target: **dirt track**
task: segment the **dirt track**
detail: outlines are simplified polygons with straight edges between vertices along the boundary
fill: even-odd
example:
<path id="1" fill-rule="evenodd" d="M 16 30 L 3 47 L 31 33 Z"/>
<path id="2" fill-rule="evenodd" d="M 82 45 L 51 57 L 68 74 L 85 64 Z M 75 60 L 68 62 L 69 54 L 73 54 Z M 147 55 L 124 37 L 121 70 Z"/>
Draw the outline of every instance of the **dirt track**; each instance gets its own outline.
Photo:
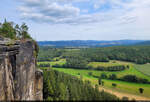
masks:
<path id="1" fill-rule="evenodd" d="M 141 100 L 150 101 L 150 98 L 145 97 L 131 94 L 119 92 L 117 91 L 115 91 L 101 87 L 98 89 L 103 90 L 107 92 L 115 95 L 120 98 L 124 97 L 125 96 L 129 98 L 129 100 L 135 99 L 136 100 Z"/>

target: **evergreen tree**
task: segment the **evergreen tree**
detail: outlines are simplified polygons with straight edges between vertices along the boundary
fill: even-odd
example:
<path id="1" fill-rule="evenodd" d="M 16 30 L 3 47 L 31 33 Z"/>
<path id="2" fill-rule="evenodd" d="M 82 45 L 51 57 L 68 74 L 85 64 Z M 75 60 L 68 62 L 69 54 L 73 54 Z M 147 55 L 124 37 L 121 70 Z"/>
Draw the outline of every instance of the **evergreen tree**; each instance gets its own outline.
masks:
<path id="1" fill-rule="evenodd" d="M 98 80 L 99 85 L 103 84 L 102 83 L 102 80 L 100 76 Z"/>

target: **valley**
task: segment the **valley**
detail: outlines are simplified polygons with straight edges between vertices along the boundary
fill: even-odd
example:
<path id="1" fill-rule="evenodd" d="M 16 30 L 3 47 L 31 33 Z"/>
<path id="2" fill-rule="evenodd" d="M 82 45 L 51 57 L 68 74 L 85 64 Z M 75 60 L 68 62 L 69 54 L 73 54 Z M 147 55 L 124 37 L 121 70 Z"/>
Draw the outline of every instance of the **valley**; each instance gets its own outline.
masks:
<path id="1" fill-rule="evenodd" d="M 69 49 L 69 50 L 62 49 L 58 49 L 58 51 L 62 50 L 60 51 L 64 52 L 59 55 L 61 56 L 55 57 L 53 57 L 51 61 L 40 61 L 38 62 L 38 66 L 42 69 L 47 69 L 51 68 L 60 72 L 62 72 L 75 76 L 84 81 L 89 80 L 90 82 L 93 86 L 98 85 L 100 90 L 103 90 L 107 92 L 111 93 L 119 97 L 119 98 L 128 97 L 128 99 L 133 100 L 131 99 L 140 100 L 150 100 L 150 95 L 149 97 L 150 91 L 150 77 L 148 72 L 150 71 L 150 65 L 149 63 L 145 64 L 137 64 L 133 62 L 117 60 L 111 60 L 103 62 L 102 61 L 96 62 L 92 61 L 88 61 L 88 63 L 86 63 L 86 66 L 77 68 L 73 67 L 70 67 L 66 66 L 67 61 L 68 61 L 66 57 L 65 59 L 62 55 L 69 54 L 75 54 L 73 55 L 79 54 L 79 49 L 77 50 L 73 50 Z M 123 66 L 123 69 L 119 70 L 105 70 L 105 68 L 116 68 L 120 69 L 119 65 L 120 66 Z M 130 80 L 124 79 L 122 78 L 129 77 L 129 76 L 132 78 L 136 78 L 132 80 L 138 80 L 134 82 L 133 82 Z M 99 81 L 99 77 L 101 77 L 101 81 L 103 82 L 103 86 L 102 83 L 100 86 Z M 143 93 L 140 93 L 139 89 L 141 88 L 143 89 Z M 94 68 L 98 68 L 99 67 L 103 69 L 96 69 Z M 43 66 L 45 65 L 49 65 L 47 67 Z M 115 77 L 113 78 L 112 76 L 114 75 Z M 112 85 L 115 84 L 115 86 Z M 43 65 L 42 67 L 40 66 Z"/>

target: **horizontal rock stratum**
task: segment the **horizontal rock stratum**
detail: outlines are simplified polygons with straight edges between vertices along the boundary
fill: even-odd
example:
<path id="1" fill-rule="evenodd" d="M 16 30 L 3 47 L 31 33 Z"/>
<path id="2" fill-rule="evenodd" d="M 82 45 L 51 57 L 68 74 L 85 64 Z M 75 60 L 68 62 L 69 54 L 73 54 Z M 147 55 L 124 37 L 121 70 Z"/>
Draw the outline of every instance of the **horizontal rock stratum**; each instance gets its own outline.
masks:
<path id="1" fill-rule="evenodd" d="M 0 42 L 0 101 L 5 100 L 43 100 L 43 72 L 40 70 L 36 68 L 36 63 L 35 48 L 35 44 L 32 40 L 20 41 L 12 41 L 9 39 L 2 39 L 1 37 Z"/>

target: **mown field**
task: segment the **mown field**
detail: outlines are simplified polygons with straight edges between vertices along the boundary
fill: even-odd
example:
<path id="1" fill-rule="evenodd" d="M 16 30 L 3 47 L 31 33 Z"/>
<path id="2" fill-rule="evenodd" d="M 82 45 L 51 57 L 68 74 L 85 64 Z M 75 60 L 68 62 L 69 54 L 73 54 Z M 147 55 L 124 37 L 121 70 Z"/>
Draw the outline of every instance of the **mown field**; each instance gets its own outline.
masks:
<path id="1" fill-rule="evenodd" d="M 140 64 L 134 64 L 134 67 L 139 71 L 146 75 L 150 76 L 150 64 L 138 65 Z"/>
<path id="2" fill-rule="evenodd" d="M 112 61 L 114 60 L 107 62 L 91 62 L 87 65 L 90 66 L 91 66 L 95 68 L 99 66 L 107 67 L 114 66 L 126 65 L 130 65 L 127 63 L 119 63 L 116 61 Z"/>
<path id="3" fill-rule="evenodd" d="M 110 66 L 125 65 L 129 65 L 130 67 L 130 68 L 123 71 L 112 72 L 108 71 L 102 71 L 81 69 L 63 68 L 54 68 L 52 69 L 56 70 L 73 75 L 83 79 L 84 80 L 89 80 L 93 85 L 98 84 L 98 78 L 95 77 L 99 77 L 102 73 L 104 73 L 108 76 L 112 74 L 116 74 L 117 77 L 120 78 L 126 75 L 136 75 L 137 77 L 146 79 L 150 81 L 150 77 L 147 75 L 149 75 L 148 71 L 150 71 L 150 68 L 147 67 L 150 66 L 145 64 L 143 65 L 139 65 L 127 62 L 119 61 L 110 61 L 109 63 L 103 62 L 91 62 L 90 65 L 97 66 Z M 150 97 L 150 84 L 143 84 L 127 82 L 123 81 L 113 80 L 103 79 L 104 83 L 104 88 L 108 88 L 115 91 L 128 93 L 142 96 L 146 97 Z M 60 59 L 59 61 L 47 62 L 40 62 L 37 64 L 42 63 L 50 63 L 52 65 L 59 64 L 61 65 L 66 63 L 65 59 Z M 144 89 L 144 93 L 142 94 L 139 93 L 139 88 L 143 88 Z M 118 84 L 116 85 L 118 86 L 114 88 L 112 85 L 112 83 Z M 91 76 L 89 73 L 89 72 L 93 74 Z M 146 70 L 141 70 L 144 69 Z"/>
<path id="4" fill-rule="evenodd" d="M 55 61 L 49 62 L 50 61 L 39 62 L 37 63 L 38 65 L 42 63 L 43 64 L 47 64 L 48 63 L 52 66 L 57 64 L 62 65 L 66 63 L 66 59 L 64 59 L 54 58 Z M 59 59 L 57 62 L 56 59 Z"/>

